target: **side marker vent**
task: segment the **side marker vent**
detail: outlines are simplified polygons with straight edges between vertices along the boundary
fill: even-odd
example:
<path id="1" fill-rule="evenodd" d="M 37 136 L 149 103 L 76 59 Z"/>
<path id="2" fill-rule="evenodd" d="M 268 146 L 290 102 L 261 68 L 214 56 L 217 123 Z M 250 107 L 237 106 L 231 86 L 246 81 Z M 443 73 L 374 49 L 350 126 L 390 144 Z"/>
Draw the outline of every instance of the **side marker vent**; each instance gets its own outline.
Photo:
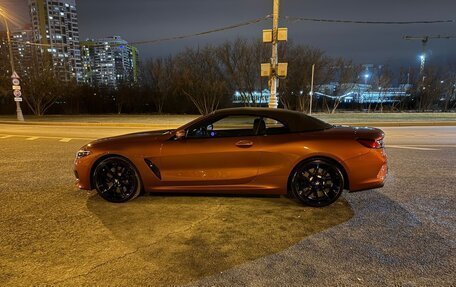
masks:
<path id="1" fill-rule="evenodd" d="M 161 176 L 160 171 L 156 165 L 151 161 L 149 159 L 145 159 L 146 164 L 147 164 L 150 169 L 154 174 L 157 178 L 161 180 Z"/>

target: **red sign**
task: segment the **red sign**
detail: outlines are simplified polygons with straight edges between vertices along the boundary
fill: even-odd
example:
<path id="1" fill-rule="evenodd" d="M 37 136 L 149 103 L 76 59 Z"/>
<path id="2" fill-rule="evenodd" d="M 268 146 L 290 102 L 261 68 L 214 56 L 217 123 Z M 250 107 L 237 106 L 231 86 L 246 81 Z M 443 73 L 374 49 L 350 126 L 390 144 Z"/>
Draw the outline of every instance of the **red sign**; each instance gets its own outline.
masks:
<path id="1" fill-rule="evenodd" d="M 22 95 L 21 91 L 19 90 L 14 90 L 13 93 L 15 97 L 21 97 Z"/>

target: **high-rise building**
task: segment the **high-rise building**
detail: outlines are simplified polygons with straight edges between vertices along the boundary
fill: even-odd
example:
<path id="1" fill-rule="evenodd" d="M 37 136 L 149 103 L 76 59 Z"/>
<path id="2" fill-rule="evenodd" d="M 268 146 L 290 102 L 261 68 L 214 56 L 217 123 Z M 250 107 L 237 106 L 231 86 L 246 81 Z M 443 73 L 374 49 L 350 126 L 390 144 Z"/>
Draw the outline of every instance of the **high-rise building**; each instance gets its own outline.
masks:
<path id="1" fill-rule="evenodd" d="M 30 27 L 26 27 L 22 30 L 12 32 L 11 37 L 11 42 L 16 71 L 22 76 L 26 75 L 29 73 L 32 62 L 32 58 L 35 52 L 34 47 L 29 44 L 33 43 L 33 31 Z"/>
<path id="2" fill-rule="evenodd" d="M 9 77 L 12 73 L 9 58 L 9 50 L 6 32 L 0 31 L 0 77 Z"/>
<path id="3" fill-rule="evenodd" d="M 54 68 L 56 75 L 60 80 L 67 81 L 74 79 L 78 81 L 82 81 L 81 59 L 79 41 L 79 33 L 78 20 L 75 0 L 28 0 L 33 30 L 33 39 L 35 43 L 40 44 L 38 49 L 45 58 L 49 58 Z"/>
<path id="4" fill-rule="evenodd" d="M 95 85 L 114 87 L 118 87 L 122 82 L 129 83 L 135 83 L 138 79 L 138 53 L 137 49 L 129 44 L 119 36 L 110 37 L 96 40 L 89 40 L 81 42 L 83 75 L 84 82 Z"/>

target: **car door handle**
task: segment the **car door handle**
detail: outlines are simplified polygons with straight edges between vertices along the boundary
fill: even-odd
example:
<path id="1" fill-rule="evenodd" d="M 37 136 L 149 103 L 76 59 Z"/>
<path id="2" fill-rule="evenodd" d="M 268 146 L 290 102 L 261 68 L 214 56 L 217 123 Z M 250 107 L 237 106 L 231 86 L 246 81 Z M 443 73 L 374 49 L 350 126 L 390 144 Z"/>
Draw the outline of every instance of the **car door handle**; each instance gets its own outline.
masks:
<path id="1" fill-rule="evenodd" d="M 235 143 L 236 146 L 242 148 L 247 148 L 253 146 L 253 142 L 248 140 L 241 140 Z"/>

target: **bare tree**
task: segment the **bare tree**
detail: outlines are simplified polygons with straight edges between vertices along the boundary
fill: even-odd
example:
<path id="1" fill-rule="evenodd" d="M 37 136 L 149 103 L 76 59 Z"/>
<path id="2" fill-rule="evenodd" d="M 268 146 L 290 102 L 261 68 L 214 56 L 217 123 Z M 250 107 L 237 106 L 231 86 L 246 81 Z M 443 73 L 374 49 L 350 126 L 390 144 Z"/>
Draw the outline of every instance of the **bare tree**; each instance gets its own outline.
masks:
<path id="1" fill-rule="evenodd" d="M 383 66 L 378 74 L 375 75 L 374 82 L 374 91 L 378 93 L 378 100 L 375 106 L 374 110 L 378 110 L 377 109 L 381 112 L 383 112 L 383 104 L 385 100 L 387 94 L 391 87 L 392 81 L 392 74 L 391 70 L 387 67 Z M 370 112 L 370 105 L 369 103 L 369 109 L 368 109 Z"/>
<path id="2" fill-rule="evenodd" d="M 286 109 L 295 109 L 299 111 L 308 111 L 310 100 L 309 94 L 311 85 L 311 68 L 313 64 L 316 64 L 314 86 L 315 90 L 318 90 L 322 84 L 329 82 L 332 76 L 330 67 L 332 62 L 330 58 L 324 55 L 322 50 L 300 45 L 296 46 L 290 43 L 285 46 L 287 46 L 283 56 L 285 61 L 289 63 L 288 68 L 288 74 L 286 78 L 282 80 L 279 89 L 280 100 Z"/>
<path id="3" fill-rule="evenodd" d="M 419 98 L 418 107 L 419 111 L 424 111 L 433 109 L 438 108 L 439 101 L 441 97 L 444 92 L 444 87 L 441 82 L 443 78 L 443 72 L 435 66 L 428 66 L 425 70 L 424 75 L 419 81 L 417 85 Z"/>
<path id="4" fill-rule="evenodd" d="M 112 93 L 115 102 L 117 113 L 118 114 L 120 115 L 123 111 L 124 107 L 127 105 L 130 100 L 129 97 L 128 88 L 128 84 L 122 81 L 116 89 L 112 88 L 108 88 L 109 92 Z"/>
<path id="5" fill-rule="evenodd" d="M 141 95 L 139 87 L 134 83 L 130 81 L 121 81 L 116 88 L 107 87 L 107 92 L 111 94 L 114 99 L 118 115 L 127 110 L 127 112 L 132 110 L 136 102 L 140 101 L 140 97 Z"/>
<path id="6" fill-rule="evenodd" d="M 184 52 L 178 55 L 176 67 L 178 67 L 178 79 L 179 87 L 183 94 L 187 96 L 201 114 L 205 115 L 217 109 L 220 104 L 229 93 L 228 85 L 221 70 L 219 62 L 212 47 L 208 46 L 202 49 L 194 50 L 188 49 Z"/>
<path id="7" fill-rule="evenodd" d="M 413 87 L 412 83 L 416 83 L 417 71 L 416 69 L 408 68 L 401 67 L 399 72 L 398 83 L 404 86 L 404 90 L 407 94 L 411 95 L 413 91 Z M 399 97 L 397 101 L 393 103 L 392 108 L 393 110 L 397 110 L 402 111 L 407 108 L 410 108 L 411 104 L 415 101 L 414 100 L 412 96 L 409 96 L 405 97 Z"/>
<path id="8" fill-rule="evenodd" d="M 11 89 L 11 80 L 10 76 L 11 76 L 10 72 L 11 70 L 7 45 L 1 42 L 4 39 L 0 39 L 0 110 L 2 111 L 9 111 L 9 104 L 12 108 L 14 106 L 13 97 Z"/>
<path id="9" fill-rule="evenodd" d="M 40 116 L 44 115 L 47 111 L 50 108 L 55 104 L 58 99 L 62 97 L 62 93 L 65 89 L 66 84 L 59 81 L 55 76 L 55 72 L 50 61 L 44 61 L 41 63 L 36 63 L 32 66 L 28 75 L 23 78 L 24 93 L 23 97 L 30 109 L 35 115 Z"/>
<path id="10" fill-rule="evenodd" d="M 262 99 L 257 100 L 254 96 L 255 91 L 261 91 L 264 87 L 263 82 L 260 76 L 260 65 L 267 57 L 267 47 L 260 41 L 249 42 L 246 40 L 238 38 L 233 42 L 226 42 L 217 48 L 216 51 L 217 58 L 221 61 L 224 75 L 226 75 L 228 82 L 233 90 L 237 91 L 240 93 L 242 101 L 245 106 L 257 106 L 261 104 Z"/>
<path id="11" fill-rule="evenodd" d="M 456 108 L 456 63 L 449 63 L 444 72 L 444 75 L 442 80 L 443 90 L 443 99 L 444 101 L 442 109 L 446 112 L 448 110 Z"/>
<path id="12" fill-rule="evenodd" d="M 174 88 L 173 81 L 175 77 L 175 73 L 174 60 L 171 56 L 166 58 L 159 58 L 148 61 L 144 67 L 145 71 L 145 75 L 146 85 L 151 89 L 152 95 L 152 101 L 156 108 L 158 113 L 162 113 L 165 104 L 170 95 L 174 92 Z"/>
<path id="13" fill-rule="evenodd" d="M 339 83 L 336 88 L 334 92 L 333 101 L 333 105 L 330 112 L 334 114 L 343 99 L 348 93 L 354 89 L 359 78 L 362 67 L 359 65 L 354 64 L 351 60 L 345 60 L 340 58 L 335 60 L 334 67 L 335 71 L 334 76 L 336 81 Z"/>

